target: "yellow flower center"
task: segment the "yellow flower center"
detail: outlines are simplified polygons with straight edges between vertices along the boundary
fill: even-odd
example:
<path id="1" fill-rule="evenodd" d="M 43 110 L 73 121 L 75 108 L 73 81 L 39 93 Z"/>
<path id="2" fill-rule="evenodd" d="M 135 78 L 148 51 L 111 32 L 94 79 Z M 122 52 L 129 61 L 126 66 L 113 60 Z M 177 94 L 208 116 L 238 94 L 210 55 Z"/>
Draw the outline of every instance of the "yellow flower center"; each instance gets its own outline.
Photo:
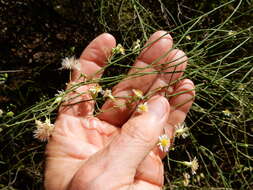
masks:
<path id="1" fill-rule="evenodd" d="M 167 147 L 168 146 L 170 142 L 169 143 L 169 139 L 166 139 L 164 138 L 160 140 L 160 143 L 162 147 Z"/>
<path id="2" fill-rule="evenodd" d="M 140 112 L 148 112 L 148 107 L 147 103 L 143 103 L 145 104 L 139 104 L 137 108 L 137 111 Z"/>

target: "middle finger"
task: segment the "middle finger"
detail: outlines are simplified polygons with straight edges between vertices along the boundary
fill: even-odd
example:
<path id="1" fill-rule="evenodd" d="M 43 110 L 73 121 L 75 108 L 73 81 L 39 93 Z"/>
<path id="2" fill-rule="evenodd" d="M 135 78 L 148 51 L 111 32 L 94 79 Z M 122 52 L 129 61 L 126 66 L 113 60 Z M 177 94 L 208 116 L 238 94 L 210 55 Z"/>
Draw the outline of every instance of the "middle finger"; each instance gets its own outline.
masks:
<path id="1" fill-rule="evenodd" d="M 101 112 L 98 117 L 102 120 L 106 121 L 113 125 L 120 126 L 126 122 L 129 118 L 137 105 L 138 101 L 133 101 L 129 106 L 129 100 L 135 95 L 133 90 L 138 90 L 145 94 L 150 88 L 157 77 L 156 68 L 159 65 L 163 65 L 169 56 L 173 43 L 172 38 L 167 32 L 163 31 L 158 31 L 153 34 L 149 39 L 147 44 L 153 43 L 145 48 L 141 53 L 135 62 L 132 69 L 130 70 L 128 74 L 131 78 L 126 80 L 122 81 L 113 88 L 112 93 L 113 96 L 118 97 L 114 100 L 107 100 L 102 107 Z M 139 77 L 132 77 L 130 76 L 138 76 Z"/>

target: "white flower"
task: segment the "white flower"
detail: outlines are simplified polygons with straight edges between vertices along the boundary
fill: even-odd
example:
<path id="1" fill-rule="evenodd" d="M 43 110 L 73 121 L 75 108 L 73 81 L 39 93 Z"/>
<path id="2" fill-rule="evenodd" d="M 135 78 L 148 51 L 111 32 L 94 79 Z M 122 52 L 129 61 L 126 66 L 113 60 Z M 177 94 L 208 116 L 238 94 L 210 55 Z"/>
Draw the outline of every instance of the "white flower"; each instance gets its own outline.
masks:
<path id="1" fill-rule="evenodd" d="M 47 117 L 45 121 L 46 122 L 42 122 L 38 120 L 35 120 L 36 128 L 37 128 L 34 132 L 34 137 L 41 141 L 45 141 L 49 140 L 50 137 L 54 129 L 54 124 L 51 124 L 50 120 Z"/>
<path id="2" fill-rule="evenodd" d="M 64 96 L 65 92 L 64 90 L 57 90 L 57 94 L 56 92 L 55 96 Z"/>
<path id="3" fill-rule="evenodd" d="M 195 156 L 194 158 L 191 162 L 185 161 L 181 163 L 184 164 L 186 166 L 191 168 L 193 176 L 195 173 L 196 175 L 196 170 L 197 170 L 199 166 L 198 161 Z"/>
<path id="4" fill-rule="evenodd" d="M 229 32 L 228 30 L 228 35 L 231 36 L 236 34 L 236 32 L 232 30 L 230 30 Z"/>
<path id="5" fill-rule="evenodd" d="M 137 112 L 141 113 L 144 112 L 148 112 L 148 107 L 147 102 L 143 103 L 142 103 L 137 106 Z"/>
<path id="6" fill-rule="evenodd" d="M 229 117 L 233 114 L 229 111 L 231 110 L 225 109 L 227 110 L 222 111 L 225 116 Z"/>
<path id="7" fill-rule="evenodd" d="M 99 85 L 97 84 L 93 86 L 88 90 L 90 92 L 92 97 L 94 98 L 99 94 L 97 93 L 102 93 L 103 91 L 102 87 Z"/>
<path id="8" fill-rule="evenodd" d="M 238 90 L 243 91 L 245 89 L 245 85 L 244 84 L 240 84 L 238 88 Z"/>
<path id="9" fill-rule="evenodd" d="M 4 110 L 0 109 L 0 117 L 3 115 L 3 111 Z"/>
<path id="10" fill-rule="evenodd" d="M 119 54 L 119 53 L 123 55 L 125 55 L 125 51 L 124 47 L 120 44 L 119 44 L 114 48 L 112 48 L 112 53 L 115 54 Z"/>
<path id="11" fill-rule="evenodd" d="M 170 139 L 166 134 L 159 136 L 159 141 L 157 145 L 158 145 L 160 150 L 164 152 L 168 152 L 171 144 Z"/>
<path id="12" fill-rule="evenodd" d="M 138 38 L 133 44 L 133 51 L 138 51 L 140 48 L 140 40 Z"/>
<path id="13" fill-rule="evenodd" d="M 182 138 L 187 138 L 185 137 L 189 136 L 189 128 L 184 126 L 184 123 L 179 123 L 176 125 L 175 126 L 176 129 L 175 136 L 178 137 L 182 136 Z"/>
<path id="14" fill-rule="evenodd" d="M 65 91 L 63 90 L 57 90 L 57 93 L 55 94 L 56 98 L 54 102 L 57 103 L 61 103 L 63 100 L 65 93 Z"/>
<path id="15" fill-rule="evenodd" d="M 134 94 L 134 98 L 135 97 L 138 99 L 143 99 L 144 97 L 143 96 L 143 92 L 142 91 L 137 89 L 134 89 L 132 90 Z"/>
<path id="16" fill-rule="evenodd" d="M 78 58 L 77 60 L 74 56 L 69 58 L 67 57 L 62 60 L 61 66 L 62 64 L 62 69 L 72 70 L 75 69 L 80 70 L 80 64 Z"/>
<path id="17" fill-rule="evenodd" d="M 104 92 L 102 93 L 104 98 L 108 98 L 107 97 L 111 99 L 111 100 L 115 100 L 115 98 L 112 94 L 112 91 L 108 89 L 104 90 L 106 91 L 102 91 Z"/>
<path id="18" fill-rule="evenodd" d="M 188 186 L 190 181 L 189 178 L 190 180 L 190 175 L 187 173 L 183 173 L 184 181 L 183 179 L 183 184 L 184 186 Z"/>

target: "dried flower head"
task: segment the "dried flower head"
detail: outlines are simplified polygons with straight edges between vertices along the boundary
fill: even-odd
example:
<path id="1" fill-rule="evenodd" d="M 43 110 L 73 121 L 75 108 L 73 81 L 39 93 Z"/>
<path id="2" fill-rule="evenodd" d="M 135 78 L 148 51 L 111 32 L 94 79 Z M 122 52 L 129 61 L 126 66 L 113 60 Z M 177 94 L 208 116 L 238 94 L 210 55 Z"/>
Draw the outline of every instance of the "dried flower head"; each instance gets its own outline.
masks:
<path id="1" fill-rule="evenodd" d="M 141 113 L 144 112 L 148 112 L 148 106 L 147 102 L 143 103 L 142 103 L 137 106 L 137 112 Z"/>
<path id="2" fill-rule="evenodd" d="M 188 186 L 190 181 L 189 178 L 190 180 L 190 175 L 187 173 L 183 173 L 184 181 L 183 179 L 183 184 L 184 186 Z"/>
<path id="3" fill-rule="evenodd" d="M 74 56 L 69 58 L 67 57 L 62 60 L 61 66 L 62 64 L 62 69 L 72 70 L 75 69 L 80 70 L 80 64 L 78 58 L 77 60 Z"/>
<path id="4" fill-rule="evenodd" d="M 176 129 L 175 136 L 178 137 L 182 136 L 182 138 L 187 138 L 185 137 L 189 136 L 189 128 L 184 126 L 186 125 L 183 123 L 179 123 L 176 125 L 175 126 Z"/>
<path id="5" fill-rule="evenodd" d="M 171 144 L 170 139 L 166 134 L 159 136 L 159 140 L 158 145 L 160 150 L 164 152 L 168 152 Z"/>
<path id="6" fill-rule="evenodd" d="M 193 176 L 195 173 L 196 175 L 196 170 L 197 170 L 199 166 L 198 161 L 196 157 L 194 157 L 194 158 L 191 162 L 185 161 L 181 163 L 184 164 L 186 166 L 191 168 Z"/>
<path id="7" fill-rule="evenodd" d="M 45 141 L 49 140 L 50 137 L 54 129 L 54 124 L 51 124 L 50 120 L 47 117 L 45 121 L 46 122 L 42 122 L 38 120 L 35 120 L 36 128 L 37 128 L 34 132 L 34 137 L 39 140 L 41 141 Z"/>
<path id="8" fill-rule="evenodd" d="M 119 44 L 114 48 L 112 48 L 112 53 L 115 54 L 120 54 L 125 55 L 125 51 L 124 47 L 120 44 Z"/>
<path id="9" fill-rule="evenodd" d="M 104 98 L 108 98 L 112 100 L 115 100 L 115 98 L 112 94 L 112 91 L 108 89 L 104 90 L 106 91 L 102 91 L 104 92 L 102 93 Z"/>
<path id="10" fill-rule="evenodd" d="M 97 84 L 93 86 L 88 90 L 93 98 L 94 98 L 99 94 L 97 93 L 102 93 L 103 91 L 102 87 L 99 85 Z"/>

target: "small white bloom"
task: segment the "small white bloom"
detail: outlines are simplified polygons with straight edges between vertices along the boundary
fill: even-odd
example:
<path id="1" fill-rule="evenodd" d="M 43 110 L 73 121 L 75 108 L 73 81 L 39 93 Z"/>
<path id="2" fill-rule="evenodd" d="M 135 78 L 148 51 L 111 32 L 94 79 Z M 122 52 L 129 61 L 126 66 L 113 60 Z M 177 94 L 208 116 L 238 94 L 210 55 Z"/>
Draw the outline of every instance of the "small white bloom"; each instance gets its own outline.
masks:
<path id="1" fill-rule="evenodd" d="M 190 181 L 189 178 L 190 180 L 190 175 L 187 173 L 183 173 L 184 181 L 183 179 L 183 184 L 184 186 L 188 186 Z"/>
<path id="2" fill-rule="evenodd" d="M 50 137 L 54 129 L 54 124 L 51 124 L 50 120 L 47 117 L 45 121 L 46 122 L 42 122 L 38 120 L 35 120 L 36 128 L 37 128 L 34 132 L 34 138 L 36 138 L 41 141 L 45 141 L 49 140 Z"/>
<path id="3" fill-rule="evenodd" d="M 226 109 L 227 110 L 222 111 L 225 116 L 230 117 L 232 114 L 230 110 Z"/>
<path id="4" fill-rule="evenodd" d="M 4 110 L 0 109 L 0 117 L 3 115 L 3 111 Z"/>
<path id="5" fill-rule="evenodd" d="M 181 163 L 184 164 L 186 166 L 191 168 L 193 176 L 195 173 L 196 175 L 196 170 L 197 170 L 199 166 L 198 161 L 196 157 L 194 157 L 194 158 L 191 162 L 185 161 Z"/>
<path id="6" fill-rule="evenodd" d="M 170 139 L 166 134 L 159 136 L 159 141 L 157 145 L 158 145 L 160 150 L 164 152 L 168 152 L 171 144 Z"/>
<path id="7" fill-rule="evenodd" d="M 64 90 L 57 90 L 57 94 L 56 92 L 55 96 L 62 96 L 66 93 L 65 92 Z"/>
<path id="8" fill-rule="evenodd" d="M 62 97 L 56 97 L 55 101 L 53 102 L 57 103 L 61 103 L 63 99 Z"/>
<path id="9" fill-rule="evenodd" d="M 102 87 L 101 86 L 97 84 L 97 85 L 92 86 L 88 91 L 92 94 L 91 95 L 93 98 L 97 96 L 99 94 L 97 93 L 102 93 L 103 91 Z"/>
<path id="10" fill-rule="evenodd" d="M 102 93 L 104 98 L 108 98 L 107 97 L 112 100 L 115 100 L 115 98 L 112 94 L 112 91 L 108 89 L 104 90 L 106 91 L 102 91 L 104 92 Z"/>
<path id="11" fill-rule="evenodd" d="M 120 44 L 119 44 L 114 48 L 112 48 L 112 53 L 115 54 L 120 54 L 125 55 L 125 51 L 124 47 Z"/>
<path id="12" fill-rule="evenodd" d="M 240 84 L 238 88 L 238 90 L 243 91 L 245 89 L 245 85 L 244 84 Z"/>
<path id="13" fill-rule="evenodd" d="M 148 106 L 147 102 L 143 103 L 142 103 L 137 106 L 137 112 L 141 113 L 146 112 L 148 112 Z"/>
<path id="14" fill-rule="evenodd" d="M 228 35 L 231 36 L 236 34 L 236 32 L 232 30 L 230 30 L 229 32 L 228 30 Z"/>
<path id="15" fill-rule="evenodd" d="M 61 66 L 62 64 L 62 69 L 72 70 L 75 69 L 80 70 L 80 68 L 81 70 L 80 65 L 78 58 L 77 60 L 74 56 L 69 58 L 67 57 L 62 60 Z"/>
<path id="16" fill-rule="evenodd" d="M 176 132 L 175 133 L 176 137 L 178 137 L 182 136 L 182 138 L 187 138 L 185 137 L 189 136 L 189 128 L 184 126 L 184 123 L 179 123 L 174 127 L 176 128 Z"/>
<path id="17" fill-rule="evenodd" d="M 141 46 L 140 45 L 140 41 L 138 38 L 133 44 L 133 51 L 138 51 L 139 50 Z"/>
<path id="18" fill-rule="evenodd" d="M 134 94 L 134 98 L 135 97 L 138 99 L 143 99 L 144 97 L 143 96 L 143 92 L 142 91 L 137 89 L 134 89 L 132 90 Z"/>
<path id="19" fill-rule="evenodd" d="M 57 103 L 61 103 L 63 100 L 65 93 L 65 91 L 63 90 L 57 90 L 57 93 L 55 94 L 56 98 L 54 102 Z"/>

